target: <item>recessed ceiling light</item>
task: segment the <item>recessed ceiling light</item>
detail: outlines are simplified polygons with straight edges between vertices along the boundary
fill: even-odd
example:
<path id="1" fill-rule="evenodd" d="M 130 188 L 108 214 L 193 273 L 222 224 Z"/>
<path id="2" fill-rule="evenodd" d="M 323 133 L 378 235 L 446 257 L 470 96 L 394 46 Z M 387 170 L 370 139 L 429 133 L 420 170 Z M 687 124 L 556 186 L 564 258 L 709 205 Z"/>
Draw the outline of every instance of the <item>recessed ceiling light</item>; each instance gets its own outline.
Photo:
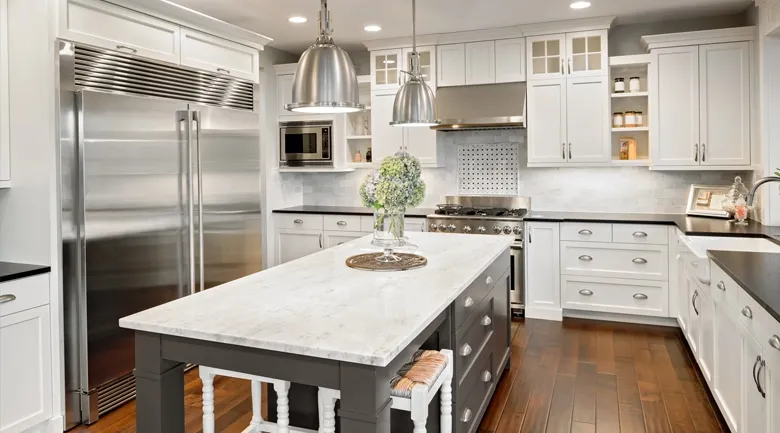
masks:
<path id="1" fill-rule="evenodd" d="M 377 32 L 381 30 L 381 27 L 377 25 L 368 25 L 364 27 L 364 30 L 368 32 Z"/>
<path id="2" fill-rule="evenodd" d="M 299 24 L 307 22 L 307 18 L 302 16 L 293 16 L 288 19 L 288 21 L 291 23 Z"/>
<path id="3" fill-rule="evenodd" d="M 587 1 L 575 1 L 569 6 L 573 9 L 583 9 L 587 8 L 591 6 L 591 2 Z"/>

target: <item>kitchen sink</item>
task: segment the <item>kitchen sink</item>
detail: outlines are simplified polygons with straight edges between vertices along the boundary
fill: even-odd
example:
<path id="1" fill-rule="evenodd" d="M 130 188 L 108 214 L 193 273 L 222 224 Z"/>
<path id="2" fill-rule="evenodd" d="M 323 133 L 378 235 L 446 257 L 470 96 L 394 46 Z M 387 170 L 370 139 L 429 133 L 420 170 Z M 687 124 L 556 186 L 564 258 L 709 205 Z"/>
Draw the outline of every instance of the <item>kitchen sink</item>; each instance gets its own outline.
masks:
<path id="1" fill-rule="evenodd" d="M 780 253 L 780 245 L 777 244 L 767 239 L 761 238 L 718 237 L 688 236 L 688 239 L 695 255 L 702 258 L 707 257 L 707 250 L 738 251 L 772 253 Z"/>

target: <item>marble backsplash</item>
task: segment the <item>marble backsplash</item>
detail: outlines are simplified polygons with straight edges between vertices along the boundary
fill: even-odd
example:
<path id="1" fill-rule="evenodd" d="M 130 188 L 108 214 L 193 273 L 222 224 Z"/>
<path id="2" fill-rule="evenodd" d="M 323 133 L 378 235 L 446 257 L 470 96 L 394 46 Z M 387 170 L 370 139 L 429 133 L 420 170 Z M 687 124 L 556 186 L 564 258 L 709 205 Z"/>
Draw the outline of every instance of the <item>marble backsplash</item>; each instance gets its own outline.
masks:
<path id="1" fill-rule="evenodd" d="M 438 132 L 439 145 L 444 147 L 444 167 L 423 169 L 423 177 L 427 185 L 427 192 L 423 207 L 431 207 L 440 202 L 443 195 L 458 193 L 458 145 L 517 143 L 520 170 L 517 179 L 519 194 L 532 197 L 532 207 L 537 210 L 557 211 L 667 213 L 684 213 L 690 184 L 731 185 L 735 176 L 740 175 L 748 185 L 752 177 L 752 172 L 668 172 L 650 171 L 647 167 L 595 168 L 526 168 L 527 149 L 524 130 L 489 130 L 479 131 Z M 357 190 L 368 170 L 358 170 L 350 173 L 305 174 L 300 176 L 302 203 L 310 205 L 328 205 L 361 206 Z"/>

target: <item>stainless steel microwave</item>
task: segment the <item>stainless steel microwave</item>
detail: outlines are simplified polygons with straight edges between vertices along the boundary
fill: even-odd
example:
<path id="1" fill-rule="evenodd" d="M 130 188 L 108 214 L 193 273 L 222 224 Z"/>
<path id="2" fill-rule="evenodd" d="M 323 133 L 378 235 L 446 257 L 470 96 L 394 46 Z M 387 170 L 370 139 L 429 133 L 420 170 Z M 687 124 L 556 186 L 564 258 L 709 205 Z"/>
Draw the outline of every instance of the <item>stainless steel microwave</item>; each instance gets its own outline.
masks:
<path id="1" fill-rule="evenodd" d="M 279 123 L 280 135 L 280 166 L 333 166 L 332 144 L 333 138 L 333 121 L 290 121 Z"/>

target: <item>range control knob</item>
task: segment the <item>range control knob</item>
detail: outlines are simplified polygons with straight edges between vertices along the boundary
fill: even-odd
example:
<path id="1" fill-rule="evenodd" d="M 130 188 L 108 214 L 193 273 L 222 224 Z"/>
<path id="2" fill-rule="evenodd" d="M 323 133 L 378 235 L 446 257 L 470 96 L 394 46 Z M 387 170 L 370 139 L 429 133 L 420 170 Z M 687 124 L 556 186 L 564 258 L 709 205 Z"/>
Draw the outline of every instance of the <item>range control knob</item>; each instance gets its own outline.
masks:
<path id="1" fill-rule="evenodd" d="M 511 234 L 512 232 L 512 228 L 508 226 L 504 226 L 503 229 L 503 233 L 506 234 Z"/>
<path id="2" fill-rule="evenodd" d="M 523 231 L 521 226 L 515 226 L 513 229 L 513 233 L 516 235 L 521 235 Z"/>
<path id="3" fill-rule="evenodd" d="M 477 229 L 478 232 L 482 234 L 483 233 L 485 233 L 487 229 L 483 226 L 479 226 Z"/>
<path id="4" fill-rule="evenodd" d="M 450 224 L 447 226 L 447 230 L 450 232 L 455 232 L 457 228 L 454 224 Z"/>
<path id="5" fill-rule="evenodd" d="M 495 234 L 500 234 L 502 230 L 502 228 L 498 226 L 494 226 L 493 230 Z"/>
<path id="6" fill-rule="evenodd" d="M 431 232 L 436 232 L 438 229 L 438 225 L 434 223 L 431 223 L 429 228 Z"/>
<path id="7" fill-rule="evenodd" d="M 440 231 L 442 232 L 446 230 L 446 225 L 442 223 L 438 224 L 438 231 Z"/>
<path id="8" fill-rule="evenodd" d="M 466 224 L 463 228 L 463 232 L 466 233 L 471 233 L 472 231 L 472 230 L 471 226 L 467 225 Z"/>

